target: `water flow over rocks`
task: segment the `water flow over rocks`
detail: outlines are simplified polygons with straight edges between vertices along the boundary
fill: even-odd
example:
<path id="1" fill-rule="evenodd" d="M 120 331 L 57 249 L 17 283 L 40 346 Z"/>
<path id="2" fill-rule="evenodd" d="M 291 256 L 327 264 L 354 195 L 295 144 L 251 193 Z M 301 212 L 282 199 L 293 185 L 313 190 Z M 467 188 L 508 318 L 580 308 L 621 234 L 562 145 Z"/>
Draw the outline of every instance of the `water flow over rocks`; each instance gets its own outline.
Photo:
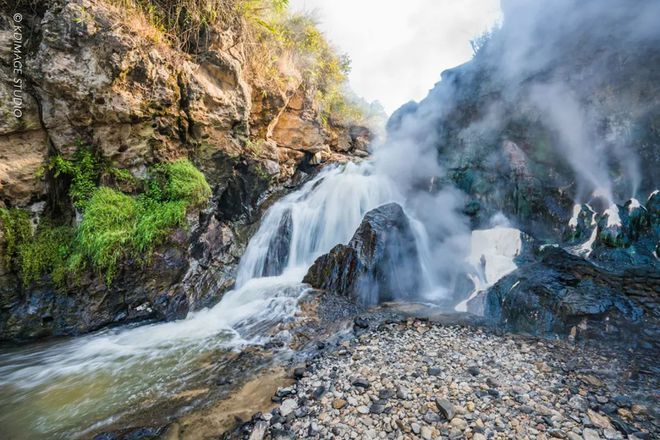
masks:
<path id="1" fill-rule="evenodd" d="M 381 175 L 375 174 L 371 165 L 366 163 L 358 165 L 350 163 L 342 167 L 334 167 L 326 170 L 309 182 L 299 191 L 293 193 L 281 200 L 270 209 L 262 222 L 259 230 L 251 240 L 240 265 L 237 283 L 240 286 L 255 277 L 280 274 L 292 270 L 306 270 L 318 256 L 328 251 L 339 243 L 347 243 L 359 225 L 366 212 L 388 202 L 401 201 L 403 198 L 392 181 Z"/>
<path id="2" fill-rule="evenodd" d="M 236 289 L 228 292 L 214 308 L 191 313 L 185 320 L 133 328 L 122 328 L 38 348 L 0 354 L 0 390 L 4 396 L 0 421 L 14 435 L 20 434 L 67 437 L 94 423 L 102 425 L 111 421 L 126 405 L 146 409 L 161 399 L 173 396 L 199 375 L 209 374 L 203 366 L 204 359 L 212 354 L 267 341 L 279 323 L 292 319 L 299 299 L 310 287 L 301 282 L 307 269 L 317 257 L 339 243 L 347 243 L 365 213 L 387 202 L 400 201 L 402 197 L 388 178 L 373 173 L 369 164 L 355 165 L 350 163 L 342 167 L 330 168 L 270 208 L 258 231 L 250 242 L 240 265 Z M 62 394 L 61 406 L 33 409 L 35 397 L 45 390 Z M 415 237 L 408 225 L 405 236 L 406 246 L 414 246 Z M 408 223 L 405 215 L 397 204 L 398 221 Z M 74 388 L 83 398 L 65 392 Z M 400 246 L 404 244 L 399 240 L 389 245 Z"/>

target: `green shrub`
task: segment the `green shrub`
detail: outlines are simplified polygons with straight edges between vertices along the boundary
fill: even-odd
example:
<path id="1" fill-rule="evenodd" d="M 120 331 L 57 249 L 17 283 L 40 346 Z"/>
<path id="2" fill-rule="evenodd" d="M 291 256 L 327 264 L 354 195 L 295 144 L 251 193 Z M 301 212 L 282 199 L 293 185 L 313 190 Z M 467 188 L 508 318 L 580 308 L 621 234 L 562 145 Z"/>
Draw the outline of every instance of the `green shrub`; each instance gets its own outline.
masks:
<path id="1" fill-rule="evenodd" d="M 12 261 L 18 250 L 20 244 L 30 239 L 32 234 L 32 229 L 28 212 L 27 211 L 15 208 L 8 209 L 4 208 L 0 208 L 0 227 L 2 231 L 4 246 L 2 254 L 2 262 L 7 268 L 11 267 Z"/>

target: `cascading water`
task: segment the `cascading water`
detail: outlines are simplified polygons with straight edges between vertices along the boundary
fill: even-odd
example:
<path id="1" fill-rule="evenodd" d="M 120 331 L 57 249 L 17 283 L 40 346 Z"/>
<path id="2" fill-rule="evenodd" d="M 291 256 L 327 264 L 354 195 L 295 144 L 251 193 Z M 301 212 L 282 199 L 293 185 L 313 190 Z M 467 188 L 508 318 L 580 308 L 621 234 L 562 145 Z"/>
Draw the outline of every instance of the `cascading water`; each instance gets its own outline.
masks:
<path id="1" fill-rule="evenodd" d="M 237 285 L 241 286 L 252 278 L 267 275 L 286 273 L 296 273 L 300 282 L 305 271 L 317 257 L 327 252 L 336 244 L 348 242 L 360 223 L 365 213 L 385 203 L 394 202 L 402 203 L 403 199 L 392 181 L 381 175 L 373 174 L 371 166 L 366 163 L 358 165 L 349 163 L 342 167 L 330 168 L 303 186 L 301 190 L 291 194 L 279 202 L 268 211 L 259 230 L 251 240 L 240 264 Z M 281 253 L 282 247 L 287 250 Z"/>
<path id="2" fill-rule="evenodd" d="M 49 345 L 39 345 L 0 354 L 0 425 L 11 438 L 74 438 L 88 430 L 111 423 L 127 410 L 148 409 L 154 402 L 175 396 L 186 389 L 187 384 L 211 372 L 207 359 L 248 343 L 261 343 L 269 330 L 279 323 L 293 317 L 299 297 L 309 288 L 300 282 L 314 260 L 337 244 L 348 242 L 367 211 L 389 202 L 403 202 L 403 197 L 389 178 L 374 173 L 369 163 L 350 164 L 326 169 L 315 178 L 271 207 L 262 222 L 260 229 L 252 239 L 240 264 L 236 289 L 227 293 L 215 307 L 190 314 L 185 320 L 109 330 Z M 419 222 L 412 221 L 416 235 L 423 241 L 424 229 Z M 420 242 L 420 256 L 430 258 L 429 250 Z M 422 267 L 428 267 L 428 262 L 422 261 Z"/>

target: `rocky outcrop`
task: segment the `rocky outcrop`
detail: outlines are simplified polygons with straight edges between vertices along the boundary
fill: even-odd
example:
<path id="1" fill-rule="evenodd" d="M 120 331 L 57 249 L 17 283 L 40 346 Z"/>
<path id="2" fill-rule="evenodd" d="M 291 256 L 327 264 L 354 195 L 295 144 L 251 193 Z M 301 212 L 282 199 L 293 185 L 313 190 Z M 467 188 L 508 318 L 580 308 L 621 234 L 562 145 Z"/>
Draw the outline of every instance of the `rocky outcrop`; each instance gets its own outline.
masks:
<path id="1" fill-rule="evenodd" d="M 556 244 L 540 246 L 525 259 L 518 259 L 519 268 L 500 280 L 494 286 L 468 302 L 468 310 L 503 325 L 511 330 L 546 336 L 552 335 L 575 336 L 601 339 L 614 337 L 624 340 L 634 335 L 634 342 L 656 343 L 659 332 L 660 314 L 660 267 L 655 251 L 660 235 L 657 234 L 656 197 L 654 193 L 644 205 L 634 199 L 621 206 L 612 206 L 602 214 L 596 214 L 587 206 L 576 206 L 568 227 L 579 244 L 562 247 Z M 589 237 L 586 243 L 581 242 Z"/>
<path id="2" fill-rule="evenodd" d="M 502 324 L 511 330 L 545 336 L 555 334 L 597 338 L 633 338 L 657 344 L 660 319 L 660 273 L 653 267 L 641 267 L 618 270 L 606 270 L 554 246 L 548 246 L 541 249 L 536 262 L 521 267 L 501 280 L 486 293 L 469 304 L 469 309 L 478 308 L 483 301 L 484 316 Z"/>
<path id="3" fill-rule="evenodd" d="M 21 118 L 7 117 L 0 127 L 0 153 L 5 159 L 2 170 L 3 198 L 6 204 L 23 207 L 30 199 L 40 198 L 46 189 L 35 172 L 45 161 L 50 148 L 68 157 L 81 142 L 98 147 L 105 159 L 139 176 L 144 167 L 159 161 L 193 154 L 201 161 L 210 160 L 218 151 L 233 156 L 249 154 L 264 164 L 269 173 L 281 181 L 291 177 L 304 154 L 293 154 L 288 150 L 313 152 L 325 150 L 324 160 L 331 160 L 331 154 L 349 154 L 349 148 L 332 149 L 332 139 L 338 135 L 321 126 L 313 99 L 302 99 L 307 92 L 301 80 L 288 82 L 278 88 L 253 82 L 253 77 L 247 66 L 245 39 L 240 25 L 216 28 L 202 52 L 192 55 L 176 50 L 159 40 L 158 32 L 139 16 L 129 20 L 122 11 L 100 0 L 70 0 L 63 2 L 45 2 L 40 15 L 26 9 L 22 23 L 14 23 L 9 15 L 1 15 L 0 28 L 9 41 L 14 29 L 19 28 L 23 39 L 24 65 L 22 73 L 24 103 Z M 2 114 L 10 116 L 14 75 L 9 64 L 2 64 L 0 82 Z M 263 104 L 263 95 L 279 97 Z M 9 59 L 9 53 L 3 53 L 3 60 Z M 348 137 L 352 127 L 345 127 Z"/>
<path id="4" fill-rule="evenodd" d="M 327 290 L 340 295 L 347 296 L 364 304 L 375 304 L 380 302 L 411 297 L 418 293 L 421 284 L 420 277 L 421 271 L 415 238 L 408 219 L 402 208 L 397 204 L 393 203 L 379 207 L 367 213 L 348 245 L 337 245 L 328 253 L 318 258 L 309 270 L 303 281 L 319 289 Z"/>
<path id="5" fill-rule="evenodd" d="M 31 286 L 28 290 L 14 278 L 14 283 L 7 283 L 4 279 L 0 293 L 0 339 L 17 341 L 44 337 L 81 334 L 110 325 L 151 319 L 164 320 L 184 318 L 191 306 L 186 292 L 176 286 L 190 267 L 184 248 L 170 247 L 154 254 L 151 264 L 139 271 L 134 270 L 141 265 L 133 261 L 125 262 L 116 282 L 109 286 L 104 283 L 103 278 L 89 273 L 77 282 L 78 291 L 64 291 L 56 289 L 46 280 Z M 179 231 L 179 239 L 185 239 L 184 231 Z"/>
<path id="6" fill-rule="evenodd" d="M 48 276 L 27 286 L 22 283 L 18 273 L 8 270 L 2 265 L 0 271 L 0 339 L 17 341 L 50 336 L 75 335 L 111 325 L 144 320 L 167 320 L 183 318 L 190 311 L 215 304 L 234 283 L 238 264 L 251 232 L 261 215 L 260 199 L 248 192 L 232 193 L 232 188 L 250 186 L 255 188 L 268 185 L 262 181 L 263 177 L 254 171 L 255 162 L 237 162 L 233 158 L 216 156 L 215 161 L 219 180 L 209 207 L 201 212 L 191 212 L 188 229 L 175 230 L 167 243 L 159 247 L 147 262 L 129 260 L 123 262 L 114 280 L 109 285 L 102 274 L 93 271 L 85 272 L 81 277 L 71 276 L 66 286 L 55 287 Z"/>

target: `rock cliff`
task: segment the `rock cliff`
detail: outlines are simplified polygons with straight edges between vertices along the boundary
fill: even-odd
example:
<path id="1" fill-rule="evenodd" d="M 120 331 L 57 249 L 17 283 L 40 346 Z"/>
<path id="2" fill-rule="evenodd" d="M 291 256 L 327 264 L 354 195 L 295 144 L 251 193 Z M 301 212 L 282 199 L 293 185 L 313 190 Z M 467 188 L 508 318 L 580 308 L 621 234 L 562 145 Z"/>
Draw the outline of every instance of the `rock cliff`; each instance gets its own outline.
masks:
<path id="1" fill-rule="evenodd" d="M 596 202 L 598 198 L 622 202 L 633 196 L 642 200 L 660 186 L 657 170 L 660 165 L 658 126 L 660 107 L 657 78 L 660 71 L 659 32 L 639 18 L 657 13 L 657 2 L 641 1 L 633 13 L 625 1 L 613 0 L 610 8 L 591 0 L 578 7 L 571 1 L 558 1 L 552 5 L 516 0 L 503 1 L 503 24 L 472 42 L 476 51 L 472 61 L 442 73 L 442 79 L 422 102 L 403 105 L 388 122 L 388 134 L 393 140 L 413 138 L 437 153 L 445 172 L 434 184 L 452 183 L 469 196 L 464 209 L 475 227 L 487 226 L 491 217 L 498 212 L 506 214 L 521 228 L 539 238 L 555 239 L 561 236 L 568 223 L 574 203 Z"/>

